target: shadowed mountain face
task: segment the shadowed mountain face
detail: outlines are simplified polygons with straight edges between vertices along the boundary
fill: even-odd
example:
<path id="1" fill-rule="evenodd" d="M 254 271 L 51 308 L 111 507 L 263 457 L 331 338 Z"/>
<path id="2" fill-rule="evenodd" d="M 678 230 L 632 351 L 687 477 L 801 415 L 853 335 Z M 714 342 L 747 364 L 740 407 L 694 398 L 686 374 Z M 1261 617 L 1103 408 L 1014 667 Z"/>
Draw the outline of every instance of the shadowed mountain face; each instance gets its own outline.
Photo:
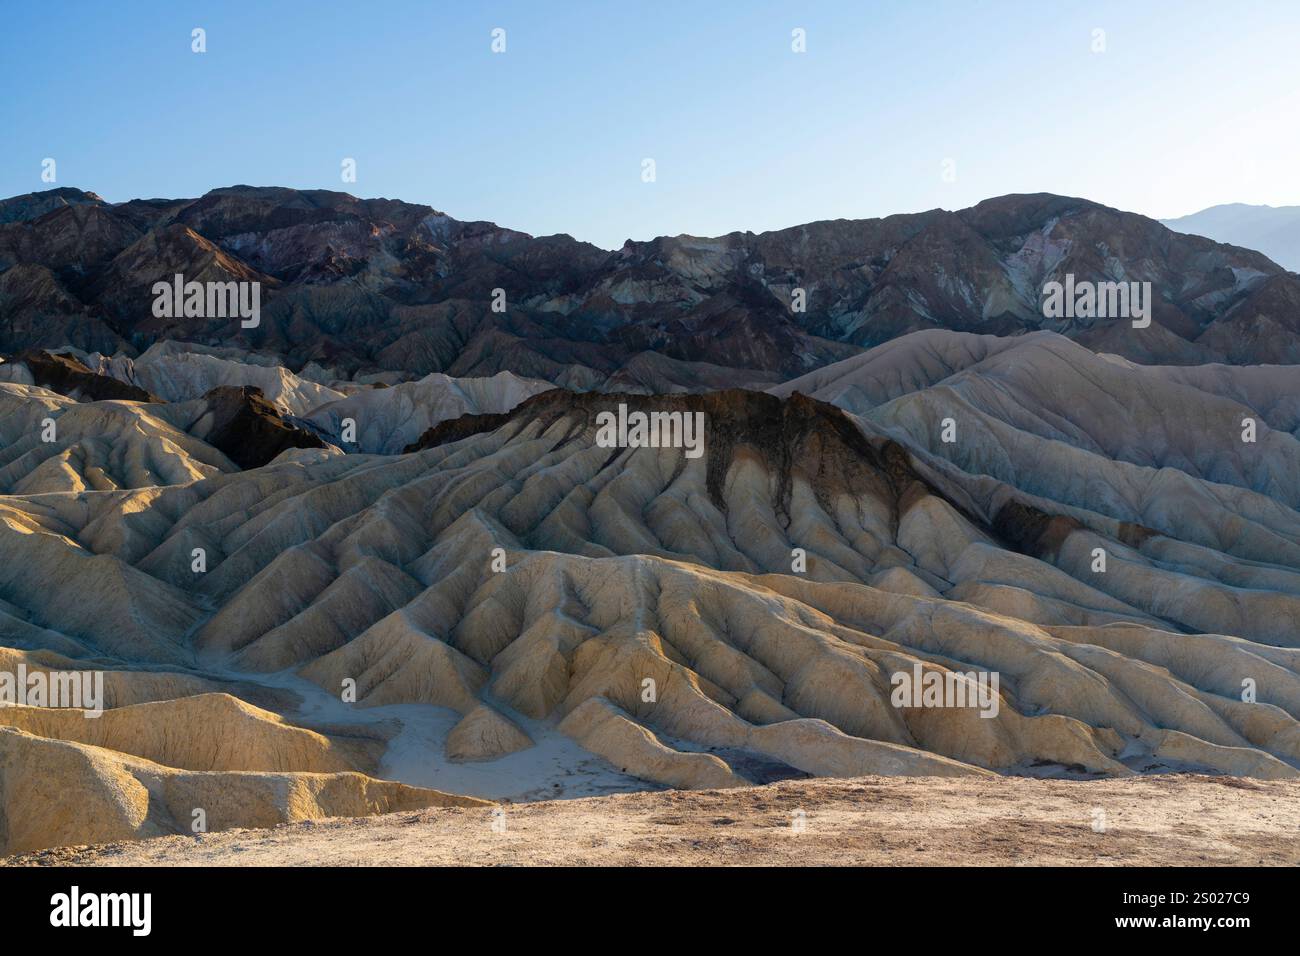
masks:
<path id="1" fill-rule="evenodd" d="M 161 400 L 140 387 L 93 371 L 71 354 L 53 354 L 32 348 L 8 359 L 0 370 L 0 377 L 9 380 L 27 378 L 28 382 L 80 400 L 118 399 L 141 402 L 156 402 Z"/>
<path id="2" fill-rule="evenodd" d="M 271 351 L 295 369 L 314 362 L 336 379 L 373 369 L 482 378 L 504 371 L 577 389 L 639 385 L 656 392 L 774 384 L 910 332 L 932 328 L 1006 335 L 1047 328 L 1099 350 L 1154 364 L 1296 362 L 1300 280 L 1259 253 L 1169 231 L 1155 221 L 1080 200 L 1043 194 L 1006 196 L 960 211 L 819 222 L 770 233 L 733 233 L 719 238 L 663 237 L 607 252 L 563 235 L 536 238 L 489 223 L 458 221 L 426 206 L 332 192 L 235 186 L 191 200 L 142 200 L 109 205 L 92 193 L 63 189 L 0 201 L 0 349 L 73 346 L 85 351 L 133 356 L 163 338 Z M 1044 319 L 1040 303 L 1042 285 L 1069 274 L 1078 280 L 1151 282 L 1155 301 L 1152 327 L 1140 330 L 1116 319 Z M 159 318 L 152 315 L 152 285 L 181 272 L 187 280 L 262 282 L 263 309 L 257 329 L 223 318 Z"/>

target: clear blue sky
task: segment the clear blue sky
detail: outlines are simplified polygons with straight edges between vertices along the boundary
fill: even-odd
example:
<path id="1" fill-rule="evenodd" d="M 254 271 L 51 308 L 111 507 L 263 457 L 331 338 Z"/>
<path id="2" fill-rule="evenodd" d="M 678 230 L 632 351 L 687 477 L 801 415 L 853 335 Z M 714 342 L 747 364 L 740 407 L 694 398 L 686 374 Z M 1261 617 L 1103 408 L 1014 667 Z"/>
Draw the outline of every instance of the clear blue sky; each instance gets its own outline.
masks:
<path id="1" fill-rule="evenodd" d="M 59 184 L 91 189 L 114 201 L 144 196 L 194 196 L 232 182 L 332 189 L 428 203 L 459 218 L 488 219 L 536 234 L 564 232 L 612 249 L 628 237 L 773 229 L 808 221 L 964 206 L 1007 192 L 1049 191 L 1082 196 L 1150 215 L 1175 217 L 1220 202 L 1300 204 L 1300 3 L 1125 0 L 1121 3 L 821 0 L 790 3 L 720 0 L 467 2 L 76 2 L 0 3 L 0 196 L 42 189 L 41 160 L 56 158 Z M 357 159 L 357 183 L 339 180 L 343 157 Z M 191 53 L 193 27 L 206 29 L 208 53 Z M 490 52 L 492 28 L 506 29 L 506 53 Z M 807 31 L 807 53 L 791 52 L 791 29 Z M 642 159 L 656 161 L 657 182 L 641 182 Z M 1105 30 L 1106 52 L 1091 52 L 1096 28 Z M 945 158 L 955 161 L 956 182 L 941 178 Z"/>

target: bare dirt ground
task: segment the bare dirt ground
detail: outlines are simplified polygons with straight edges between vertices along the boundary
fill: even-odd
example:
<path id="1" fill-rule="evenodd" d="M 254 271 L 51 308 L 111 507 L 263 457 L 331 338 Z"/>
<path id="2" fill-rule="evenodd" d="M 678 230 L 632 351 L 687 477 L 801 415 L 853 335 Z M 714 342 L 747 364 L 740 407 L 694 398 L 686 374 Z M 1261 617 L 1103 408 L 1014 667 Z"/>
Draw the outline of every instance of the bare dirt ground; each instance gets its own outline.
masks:
<path id="1" fill-rule="evenodd" d="M 1300 783 L 1186 775 L 1168 775 L 1117 780 L 1073 781 L 1018 778 L 914 778 L 878 777 L 787 781 L 754 788 L 717 791 L 666 791 L 502 806 L 496 809 L 450 809 L 290 824 L 270 830 L 241 830 L 81 848 L 61 848 L 0 860 L 6 865 L 690 865 L 1300 865 Z"/>

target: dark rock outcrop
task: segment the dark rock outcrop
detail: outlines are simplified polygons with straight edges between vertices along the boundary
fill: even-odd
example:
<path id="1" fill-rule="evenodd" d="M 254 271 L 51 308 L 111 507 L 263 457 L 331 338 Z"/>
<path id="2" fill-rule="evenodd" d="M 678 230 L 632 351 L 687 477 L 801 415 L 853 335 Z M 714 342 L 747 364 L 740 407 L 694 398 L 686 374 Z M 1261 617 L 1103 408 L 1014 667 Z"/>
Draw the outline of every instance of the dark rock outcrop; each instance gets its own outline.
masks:
<path id="1" fill-rule="evenodd" d="M 917 494 L 939 494 L 914 471 L 903 447 L 886 439 L 868 438 L 840 408 L 797 393 L 787 398 L 741 389 L 695 394 L 653 395 L 583 392 L 555 389 L 533 396 L 506 414 L 464 416 L 437 424 L 404 450 L 409 454 L 508 426 L 517 429 L 536 422 L 543 431 L 562 419 L 571 420 L 574 433 L 565 440 L 575 440 L 578 430 L 597 427 L 597 416 L 626 404 L 628 413 L 703 413 L 703 451 L 707 464 L 707 486 L 710 499 L 722 512 L 727 510 L 723 484 L 738 455 L 754 455 L 778 481 L 773 491 L 773 509 L 785 524 L 789 523 L 793 476 L 800 473 L 826 502 L 841 492 L 881 498 L 902 512 Z M 620 449 L 611 449 L 612 458 Z"/>
<path id="2" fill-rule="evenodd" d="M 94 372 L 72 355 L 64 353 L 50 353 L 39 350 L 27 350 L 11 358 L 10 363 L 26 365 L 37 385 L 63 395 L 83 401 L 116 400 L 147 402 L 163 401 L 144 389 L 105 375 Z"/>
<path id="3" fill-rule="evenodd" d="M 326 448 L 326 443 L 315 434 L 286 422 L 275 407 L 263 397 L 261 390 L 255 387 L 221 386 L 207 393 L 202 400 L 207 406 L 201 419 L 188 430 L 221 451 L 242 469 L 256 468 L 268 463 L 284 451 L 293 448 Z"/>

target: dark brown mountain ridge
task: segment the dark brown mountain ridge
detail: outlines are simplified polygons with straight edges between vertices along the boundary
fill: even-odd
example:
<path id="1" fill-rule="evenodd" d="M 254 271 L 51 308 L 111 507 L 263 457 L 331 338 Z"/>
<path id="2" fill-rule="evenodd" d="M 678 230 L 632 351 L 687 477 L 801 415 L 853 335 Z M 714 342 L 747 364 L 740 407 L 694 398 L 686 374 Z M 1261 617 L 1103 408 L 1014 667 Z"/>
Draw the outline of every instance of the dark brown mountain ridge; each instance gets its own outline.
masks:
<path id="1" fill-rule="evenodd" d="M 479 376 L 506 370 L 578 389 L 600 387 L 643 352 L 657 355 L 688 383 L 697 364 L 789 378 L 913 331 L 930 328 L 1010 335 L 1044 328 L 1145 364 L 1300 363 L 1300 277 L 1254 251 L 1170 231 L 1155 220 L 1076 198 L 1039 194 L 1002 196 L 956 212 L 938 210 L 873 219 L 820 221 L 766 233 L 660 237 L 609 252 L 565 235 L 535 237 L 488 222 L 459 221 L 428 206 L 330 191 L 244 186 L 218 188 L 197 199 L 151 199 L 112 204 L 89 192 L 65 188 L 0 200 L 0 350 L 72 345 L 87 351 L 134 355 L 158 340 L 173 339 L 272 351 L 293 369 L 314 361 L 345 376 L 376 370 Z M 1124 319 L 1047 319 L 1039 304 L 1043 284 L 1068 274 L 1077 280 L 1151 282 L 1154 304 L 1151 328 L 1135 329 Z M 198 281 L 261 281 L 262 321 L 250 330 L 227 318 L 154 319 L 151 284 L 179 272 Z M 493 308 L 497 289 L 504 293 L 504 312 Z"/>

